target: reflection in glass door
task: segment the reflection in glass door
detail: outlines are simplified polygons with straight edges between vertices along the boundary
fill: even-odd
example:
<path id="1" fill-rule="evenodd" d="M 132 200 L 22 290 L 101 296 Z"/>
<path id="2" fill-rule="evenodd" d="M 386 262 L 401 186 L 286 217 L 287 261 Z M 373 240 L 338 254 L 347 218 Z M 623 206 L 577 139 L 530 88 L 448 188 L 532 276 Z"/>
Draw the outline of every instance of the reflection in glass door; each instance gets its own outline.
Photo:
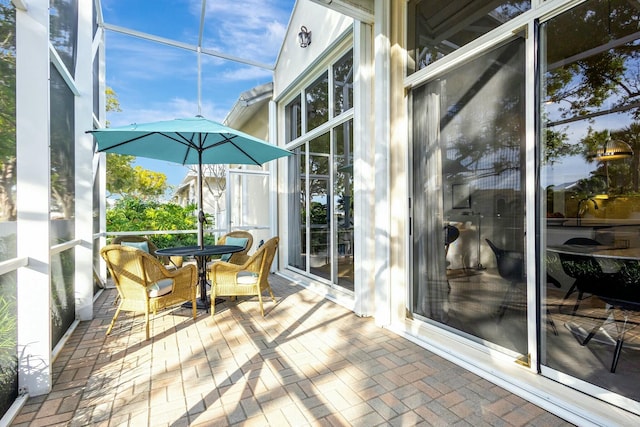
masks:
<path id="1" fill-rule="evenodd" d="M 309 247 L 309 264 L 311 273 L 329 280 L 331 279 L 330 248 L 330 225 L 329 200 L 331 196 L 330 191 L 330 135 L 326 133 L 314 139 L 309 142 L 309 201 L 309 222 L 310 226 L 309 235 L 310 242 Z"/>
<path id="2" fill-rule="evenodd" d="M 349 121 L 338 126 L 334 130 L 334 169 L 333 198 L 334 202 L 333 209 L 334 224 L 332 236 L 333 240 L 333 265 L 335 282 L 343 288 L 354 291 L 354 261 L 353 252 L 354 248 L 353 239 L 354 224 L 353 209 L 353 153 L 352 122 Z"/>
<path id="3" fill-rule="evenodd" d="M 412 310 L 415 314 L 443 325 L 469 338 L 518 356 L 527 353 L 527 308 L 524 247 L 525 237 L 524 145 L 525 65 L 524 38 L 519 37 L 413 90 L 413 265 Z"/>
<path id="4" fill-rule="evenodd" d="M 640 36 L 640 9 L 637 2 L 612 1 L 588 1 L 547 21 L 541 27 L 542 75 L 541 121 L 543 125 L 540 144 L 542 164 L 539 196 L 542 213 L 543 267 L 547 285 L 541 289 L 544 312 L 550 313 L 558 332 L 543 334 L 542 372 L 582 390 L 640 413 L 640 240 L 640 91 Z"/>
<path id="5" fill-rule="evenodd" d="M 354 288 L 353 228 L 354 224 L 353 199 L 353 146 L 352 121 L 349 120 L 334 127 L 331 132 L 325 133 L 292 150 L 296 155 L 289 158 L 289 186 L 292 190 L 289 198 L 290 216 L 289 239 L 289 266 L 323 279 L 331 286 L 352 292 Z"/>

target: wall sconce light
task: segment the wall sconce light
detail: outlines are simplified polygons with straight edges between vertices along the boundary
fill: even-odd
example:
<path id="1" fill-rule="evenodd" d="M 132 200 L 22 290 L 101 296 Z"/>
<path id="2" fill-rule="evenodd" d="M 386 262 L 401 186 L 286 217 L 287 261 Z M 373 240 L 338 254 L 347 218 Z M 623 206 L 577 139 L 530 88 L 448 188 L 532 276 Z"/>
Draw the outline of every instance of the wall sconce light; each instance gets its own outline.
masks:
<path id="1" fill-rule="evenodd" d="M 306 27 L 302 26 L 300 31 L 298 34 L 298 40 L 301 48 L 305 48 L 311 44 L 311 31 L 308 31 Z"/>

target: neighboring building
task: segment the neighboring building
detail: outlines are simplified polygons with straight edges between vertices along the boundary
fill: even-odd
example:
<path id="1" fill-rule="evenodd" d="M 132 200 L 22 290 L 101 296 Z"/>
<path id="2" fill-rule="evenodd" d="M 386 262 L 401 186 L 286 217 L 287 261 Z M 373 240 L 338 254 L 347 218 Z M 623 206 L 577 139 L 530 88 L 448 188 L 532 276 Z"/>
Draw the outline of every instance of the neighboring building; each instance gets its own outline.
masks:
<path id="1" fill-rule="evenodd" d="M 262 140 L 269 141 L 269 104 L 272 99 L 273 93 L 273 82 L 268 82 L 241 93 L 239 97 L 223 121 L 223 124 L 239 130 Z"/>
<path id="2" fill-rule="evenodd" d="M 261 240 L 269 239 L 275 227 L 275 213 L 269 206 L 275 206 L 276 197 L 271 188 L 275 186 L 275 168 L 270 161 L 262 167 L 247 165 L 205 165 L 203 169 L 203 205 L 205 212 L 215 215 L 216 223 L 210 228 L 220 235 L 228 230 L 249 229 L 254 235 L 254 247 L 258 246 Z M 265 141 L 269 141 L 269 106 L 273 93 L 273 83 L 269 82 L 258 86 L 242 93 L 222 123 Z M 181 205 L 196 203 L 197 177 L 194 171 L 189 171 L 172 197 Z M 232 201 L 229 205 L 226 200 Z"/>
<path id="3" fill-rule="evenodd" d="M 257 248 L 261 241 L 269 239 L 277 228 L 277 212 L 276 208 L 277 192 L 277 162 L 268 162 L 261 167 L 246 165 L 230 165 L 227 177 L 227 190 L 226 197 L 228 209 L 225 216 L 226 224 L 225 230 L 246 229 L 251 231 L 254 237 L 254 248 Z M 276 138 L 270 133 L 274 130 L 269 127 L 270 110 L 276 105 L 272 102 L 273 90 L 273 82 L 268 82 L 241 93 L 238 99 L 225 118 L 222 123 L 267 142 Z M 273 269 L 277 269 L 278 263 L 276 259 L 273 264 Z"/>
<path id="4" fill-rule="evenodd" d="M 226 211 L 226 169 L 225 165 L 203 166 L 203 209 L 207 214 L 211 214 L 216 217 L 216 221 L 212 226 L 217 229 L 220 224 L 224 225 L 222 220 Z M 181 206 L 186 206 L 189 204 L 197 205 L 197 199 L 198 195 L 197 186 L 197 171 L 195 169 L 190 169 L 172 196 L 172 201 Z"/>

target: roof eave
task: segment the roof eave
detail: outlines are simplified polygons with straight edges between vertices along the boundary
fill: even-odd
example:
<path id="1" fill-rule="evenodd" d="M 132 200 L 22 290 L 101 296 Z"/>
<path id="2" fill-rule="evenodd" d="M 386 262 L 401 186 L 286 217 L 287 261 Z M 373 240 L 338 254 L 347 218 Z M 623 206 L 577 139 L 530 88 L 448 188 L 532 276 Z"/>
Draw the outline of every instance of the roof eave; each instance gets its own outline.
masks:
<path id="1" fill-rule="evenodd" d="M 253 88 L 240 94 L 238 99 L 233 106 L 225 118 L 223 122 L 226 126 L 237 128 L 240 128 L 254 115 L 255 111 L 263 105 L 271 100 L 273 95 L 273 82 L 269 82 Z"/>

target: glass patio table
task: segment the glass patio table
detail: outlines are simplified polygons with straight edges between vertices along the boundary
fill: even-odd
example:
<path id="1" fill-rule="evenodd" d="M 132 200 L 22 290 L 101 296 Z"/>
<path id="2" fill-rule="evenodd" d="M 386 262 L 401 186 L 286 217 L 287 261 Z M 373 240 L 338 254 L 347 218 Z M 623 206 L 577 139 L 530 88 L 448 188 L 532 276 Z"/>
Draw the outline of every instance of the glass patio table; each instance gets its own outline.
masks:
<path id="1" fill-rule="evenodd" d="M 198 283 L 200 287 L 200 297 L 196 303 L 198 309 L 205 308 L 208 312 L 209 306 L 209 300 L 207 296 L 207 273 L 206 269 L 208 261 L 212 255 L 220 255 L 238 252 L 244 249 L 242 246 L 230 245 L 206 245 L 203 247 L 196 245 L 191 246 L 173 247 L 156 250 L 156 254 L 164 256 L 193 256 L 196 260 L 198 275 Z M 190 307 L 191 303 L 184 303 Z"/>

